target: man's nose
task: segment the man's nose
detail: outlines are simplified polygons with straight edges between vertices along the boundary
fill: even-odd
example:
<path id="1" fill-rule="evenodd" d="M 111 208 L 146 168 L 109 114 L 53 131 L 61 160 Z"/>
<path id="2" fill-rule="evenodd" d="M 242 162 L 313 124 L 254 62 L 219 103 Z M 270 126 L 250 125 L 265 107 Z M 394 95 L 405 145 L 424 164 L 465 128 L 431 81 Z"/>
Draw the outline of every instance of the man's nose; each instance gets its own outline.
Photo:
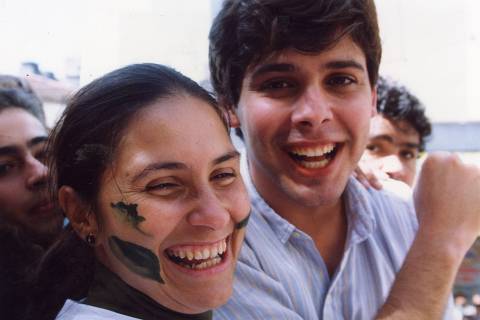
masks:
<path id="1" fill-rule="evenodd" d="M 27 175 L 26 180 L 27 188 L 31 190 L 42 188 L 46 185 L 47 179 L 47 167 L 40 161 L 32 156 L 30 156 L 26 161 L 26 173 Z"/>
<path id="2" fill-rule="evenodd" d="M 304 91 L 300 97 L 298 98 L 293 107 L 294 109 L 291 116 L 292 123 L 297 127 L 302 129 L 313 128 L 315 125 L 322 124 L 329 121 L 333 118 L 332 107 L 332 103 L 325 92 L 323 92 L 319 85 L 312 85 Z"/>
<path id="3" fill-rule="evenodd" d="M 401 161 L 397 155 L 390 155 L 382 158 L 382 163 L 380 169 L 389 175 L 390 178 L 403 181 L 402 178 L 403 177 L 405 168 Z"/>

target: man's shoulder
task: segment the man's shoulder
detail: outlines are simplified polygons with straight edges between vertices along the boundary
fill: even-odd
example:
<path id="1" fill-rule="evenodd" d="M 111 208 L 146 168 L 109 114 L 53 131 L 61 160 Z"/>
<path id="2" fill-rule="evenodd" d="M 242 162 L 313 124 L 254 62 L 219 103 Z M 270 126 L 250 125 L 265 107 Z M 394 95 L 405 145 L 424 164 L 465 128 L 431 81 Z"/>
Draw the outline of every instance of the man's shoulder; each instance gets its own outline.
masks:
<path id="1" fill-rule="evenodd" d="M 396 230 L 411 233 L 415 233 L 418 226 L 417 220 L 410 191 L 403 189 L 403 185 L 393 183 L 381 190 L 377 190 L 373 188 L 366 188 L 356 181 L 350 181 L 348 188 L 348 204 L 349 210 L 363 215 L 363 221 L 372 221 L 376 230 L 383 229 L 393 232 Z"/>
<path id="2" fill-rule="evenodd" d="M 383 189 L 379 190 L 372 188 L 366 188 L 356 181 L 350 181 L 348 188 L 350 195 L 350 199 L 360 202 L 364 202 L 364 207 L 368 209 L 372 209 L 376 212 L 386 212 L 384 211 L 399 213 L 406 213 L 410 214 L 414 213 L 412 198 L 412 192 L 410 188 L 402 182 L 390 180 L 383 184 Z"/>

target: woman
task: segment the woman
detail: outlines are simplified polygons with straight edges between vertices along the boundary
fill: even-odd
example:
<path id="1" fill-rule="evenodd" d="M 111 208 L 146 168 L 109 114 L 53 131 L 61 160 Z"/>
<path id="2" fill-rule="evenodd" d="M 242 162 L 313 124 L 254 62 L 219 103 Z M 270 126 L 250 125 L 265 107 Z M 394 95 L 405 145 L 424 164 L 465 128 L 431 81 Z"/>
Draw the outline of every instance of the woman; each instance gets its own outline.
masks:
<path id="1" fill-rule="evenodd" d="M 214 99 L 196 83 L 168 67 L 152 64 L 141 64 L 126 67 L 108 74 L 86 86 L 73 97 L 53 133 L 50 151 L 52 158 L 50 169 L 59 204 L 70 221 L 66 236 L 49 253 L 41 267 L 39 287 L 48 288 L 49 301 L 33 312 L 46 315 L 65 298 L 87 297 L 79 301 L 67 300 L 56 319 L 209 319 L 210 310 L 226 302 L 231 293 L 234 270 L 249 213 L 249 202 L 239 171 L 239 156 L 230 141 L 226 122 Z"/>

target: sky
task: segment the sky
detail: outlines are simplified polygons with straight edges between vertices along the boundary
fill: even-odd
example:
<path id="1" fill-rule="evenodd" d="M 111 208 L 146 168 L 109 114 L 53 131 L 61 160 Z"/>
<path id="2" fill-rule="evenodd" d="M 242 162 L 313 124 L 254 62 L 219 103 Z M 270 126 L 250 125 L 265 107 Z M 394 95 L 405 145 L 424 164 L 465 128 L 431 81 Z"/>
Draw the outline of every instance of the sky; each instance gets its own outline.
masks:
<path id="1" fill-rule="evenodd" d="M 21 61 L 33 61 L 40 62 L 43 71 L 50 71 L 63 74 L 65 67 L 65 59 L 70 58 L 79 58 L 82 47 L 82 43 L 79 40 L 81 34 L 84 5 L 84 1 L 62 0 L 44 0 L 40 1 L 30 0 L 0 0 L 0 39 L 2 39 L 2 47 L 0 55 L 0 72 L 17 74 Z"/>
<path id="2" fill-rule="evenodd" d="M 37 61 L 42 71 L 53 71 L 60 80 L 65 73 L 67 59 L 75 59 L 81 63 L 81 83 L 84 84 L 105 73 L 126 64 L 138 62 L 154 62 L 168 64 L 198 81 L 205 79 L 208 75 L 208 34 L 213 12 L 221 0 L 40 0 L 0 0 L 0 38 L 4 42 L 0 51 L 0 73 L 18 74 L 21 61 Z M 455 121 L 480 121 L 480 92 L 477 77 L 480 72 L 480 20 L 477 15 L 480 10 L 480 0 L 376 0 L 384 52 L 380 72 L 402 82 L 425 103 L 429 117 L 438 122 Z"/>

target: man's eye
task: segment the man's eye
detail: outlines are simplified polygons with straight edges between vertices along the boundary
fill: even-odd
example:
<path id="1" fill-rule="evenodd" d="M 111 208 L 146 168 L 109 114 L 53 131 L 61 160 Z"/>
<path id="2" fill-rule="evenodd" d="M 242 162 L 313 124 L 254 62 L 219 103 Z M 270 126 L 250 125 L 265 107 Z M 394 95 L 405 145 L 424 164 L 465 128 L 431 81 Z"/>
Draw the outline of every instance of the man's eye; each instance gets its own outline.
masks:
<path id="1" fill-rule="evenodd" d="M 1 163 L 0 166 L 0 176 L 4 176 L 11 172 L 15 167 L 15 164 L 10 162 L 8 163 Z"/>
<path id="2" fill-rule="evenodd" d="M 46 152 L 47 151 L 43 150 L 39 152 L 34 155 L 35 158 L 40 162 L 44 164 L 46 163 L 47 155 L 46 156 Z"/>
<path id="3" fill-rule="evenodd" d="M 327 80 L 327 84 L 330 86 L 335 87 L 339 87 L 346 86 L 357 82 L 356 81 L 354 78 L 348 76 L 344 76 L 339 75 L 331 77 Z"/>
<path id="4" fill-rule="evenodd" d="M 260 86 L 260 90 L 265 91 L 274 90 L 278 90 L 292 88 L 295 86 L 293 84 L 287 81 L 283 80 L 272 80 L 265 83 Z"/>
<path id="5" fill-rule="evenodd" d="M 417 157 L 415 153 L 411 151 L 402 151 L 400 154 L 402 158 L 409 160 L 413 159 L 417 159 L 415 158 Z"/>
<path id="6" fill-rule="evenodd" d="M 372 144 L 368 144 L 366 147 L 367 150 L 373 153 L 379 152 L 380 148 L 376 145 Z"/>

